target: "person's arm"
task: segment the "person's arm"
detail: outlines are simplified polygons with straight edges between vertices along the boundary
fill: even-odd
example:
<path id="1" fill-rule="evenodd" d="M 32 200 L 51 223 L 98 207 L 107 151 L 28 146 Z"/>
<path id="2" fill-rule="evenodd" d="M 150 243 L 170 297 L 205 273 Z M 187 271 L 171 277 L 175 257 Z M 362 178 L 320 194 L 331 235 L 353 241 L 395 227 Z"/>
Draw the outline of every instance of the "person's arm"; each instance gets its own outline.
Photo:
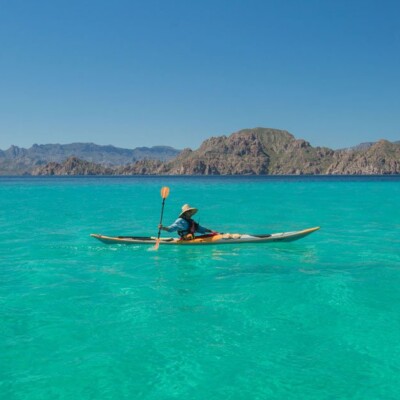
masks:
<path id="1" fill-rule="evenodd" d="M 205 233 L 213 233 L 214 231 L 207 228 L 203 227 L 199 225 L 198 226 L 196 230 L 196 232 L 204 234 Z"/>
<path id="2" fill-rule="evenodd" d="M 172 225 L 168 226 L 158 225 L 159 229 L 169 232 L 175 232 L 173 231 L 183 230 L 187 229 L 187 222 L 182 219 L 183 218 L 178 218 Z"/>

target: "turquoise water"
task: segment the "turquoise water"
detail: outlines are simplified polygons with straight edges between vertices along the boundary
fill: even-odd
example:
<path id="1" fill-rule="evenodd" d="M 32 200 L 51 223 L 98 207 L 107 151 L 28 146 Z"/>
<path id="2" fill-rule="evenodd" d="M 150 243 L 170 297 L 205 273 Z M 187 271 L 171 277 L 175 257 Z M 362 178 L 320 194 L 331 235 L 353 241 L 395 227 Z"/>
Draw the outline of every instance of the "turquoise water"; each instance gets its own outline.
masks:
<path id="1" fill-rule="evenodd" d="M 0 185 L 0 340 L 0 398 L 9 400 L 80 399 L 400 399 L 400 178 L 155 178 L 0 178 Z M 157 253 L 145 247 L 105 245 L 89 237 L 90 232 L 117 235 L 156 235 L 161 205 L 160 188 L 165 185 L 171 188 L 164 212 L 164 224 L 172 222 L 185 202 L 198 207 L 200 224 L 224 232 L 263 233 L 289 231 L 320 225 L 321 230 L 297 242 L 199 247 L 161 247 Z"/>

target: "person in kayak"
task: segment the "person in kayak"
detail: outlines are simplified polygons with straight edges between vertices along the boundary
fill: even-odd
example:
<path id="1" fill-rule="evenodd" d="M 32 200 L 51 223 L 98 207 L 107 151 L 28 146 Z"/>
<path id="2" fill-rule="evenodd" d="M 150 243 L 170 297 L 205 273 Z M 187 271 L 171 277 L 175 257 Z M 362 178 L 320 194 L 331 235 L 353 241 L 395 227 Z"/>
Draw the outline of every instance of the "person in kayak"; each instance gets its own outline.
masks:
<path id="1" fill-rule="evenodd" d="M 191 240 L 195 238 L 195 233 L 206 234 L 211 234 L 213 235 L 217 233 L 209 229 L 201 226 L 196 222 L 192 218 L 193 215 L 197 213 L 198 209 L 190 206 L 189 204 L 182 205 L 182 211 L 179 216 L 174 223 L 167 227 L 159 224 L 158 228 L 165 231 L 170 232 L 177 231 L 182 240 Z"/>

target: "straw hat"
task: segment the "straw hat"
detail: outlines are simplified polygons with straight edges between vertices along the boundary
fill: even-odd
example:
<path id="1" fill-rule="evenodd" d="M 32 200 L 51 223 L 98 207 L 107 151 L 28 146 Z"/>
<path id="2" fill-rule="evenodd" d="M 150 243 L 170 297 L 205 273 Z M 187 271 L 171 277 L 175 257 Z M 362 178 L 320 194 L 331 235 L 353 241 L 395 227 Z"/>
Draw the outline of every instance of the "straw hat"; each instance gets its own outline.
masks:
<path id="1" fill-rule="evenodd" d="M 190 205 L 188 204 L 186 204 L 182 206 L 182 211 L 179 217 L 181 217 L 188 212 L 189 216 L 193 216 L 199 210 L 196 208 L 190 207 Z"/>

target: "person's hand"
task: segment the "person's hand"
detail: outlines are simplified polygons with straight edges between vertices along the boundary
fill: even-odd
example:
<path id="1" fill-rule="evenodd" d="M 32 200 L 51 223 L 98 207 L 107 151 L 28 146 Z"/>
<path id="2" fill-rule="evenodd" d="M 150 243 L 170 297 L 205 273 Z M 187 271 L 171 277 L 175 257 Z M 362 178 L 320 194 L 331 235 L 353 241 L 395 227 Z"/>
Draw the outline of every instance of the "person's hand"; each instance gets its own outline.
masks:
<path id="1" fill-rule="evenodd" d="M 163 228 L 162 224 L 159 224 L 158 227 L 159 230 L 163 230 Z"/>

